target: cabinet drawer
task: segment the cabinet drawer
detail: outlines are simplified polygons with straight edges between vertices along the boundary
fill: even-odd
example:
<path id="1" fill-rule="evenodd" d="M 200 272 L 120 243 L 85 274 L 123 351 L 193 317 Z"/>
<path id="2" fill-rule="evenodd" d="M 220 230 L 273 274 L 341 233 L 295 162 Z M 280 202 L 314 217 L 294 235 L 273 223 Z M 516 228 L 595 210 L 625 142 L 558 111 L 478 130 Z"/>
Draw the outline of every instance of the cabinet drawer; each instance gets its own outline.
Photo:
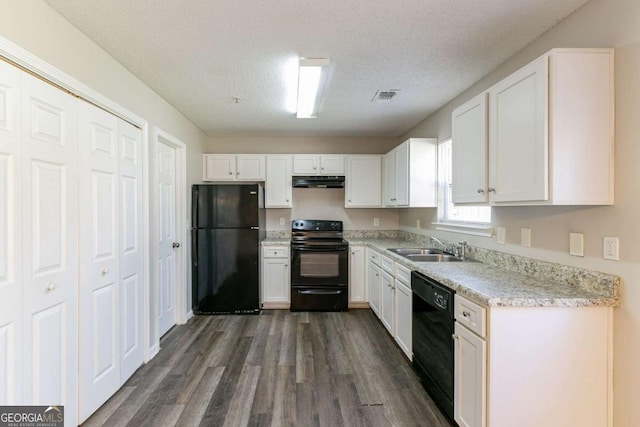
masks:
<path id="1" fill-rule="evenodd" d="M 381 256 L 381 263 L 382 269 L 390 274 L 390 275 L 395 276 L 395 271 L 394 270 L 395 263 L 392 259 L 388 258 L 385 256 Z"/>
<path id="2" fill-rule="evenodd" d="M 406 286 L 406 287 L 411 288 L 411 270 L 396 262 L 395 267 L 395 278 Z"/>
<path id="3" fill-rule="evenodd" d="M 456 321 L 483 338 L 486 336 L 486 309 L 456 294 L 454 308 Z"/>
<path id="4" fill-rule="evenodd" d="M 380 254 L 372 250 L 369 250 L 369 258 L 368 256 L 369 261 L 375 264 L 376 265 L 381 266 L 381 259 L 380 261 L 381 256 Z"/>
<path id="5" fill-rule="evenodd" d="M 287 247 L 263 247 L 263 257 L 266 258 L 288 258 L 289 256 L 289 248 Z"/>

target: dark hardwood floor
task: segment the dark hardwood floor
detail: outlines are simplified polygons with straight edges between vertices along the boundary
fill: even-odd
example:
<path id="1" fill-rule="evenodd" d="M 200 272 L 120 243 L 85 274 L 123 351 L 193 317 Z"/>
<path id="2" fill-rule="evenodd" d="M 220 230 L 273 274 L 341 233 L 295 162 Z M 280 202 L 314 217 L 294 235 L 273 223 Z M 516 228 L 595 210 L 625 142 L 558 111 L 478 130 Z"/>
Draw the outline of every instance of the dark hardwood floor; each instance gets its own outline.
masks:
<path id="1" fill-rule="evenodd" d="M 422 388 L 408 361 L 370 310 L 362 309 L 336 313 L 293 313 L 281 310 L 265 311 L 260 315 L 195 316 L 186 325 L 174 327 L 161 341 L 161 351 L 153 360 L 139 369 L 120 390 L 82 425 L 89 426 L 376 426 L 450 426 Z"/>

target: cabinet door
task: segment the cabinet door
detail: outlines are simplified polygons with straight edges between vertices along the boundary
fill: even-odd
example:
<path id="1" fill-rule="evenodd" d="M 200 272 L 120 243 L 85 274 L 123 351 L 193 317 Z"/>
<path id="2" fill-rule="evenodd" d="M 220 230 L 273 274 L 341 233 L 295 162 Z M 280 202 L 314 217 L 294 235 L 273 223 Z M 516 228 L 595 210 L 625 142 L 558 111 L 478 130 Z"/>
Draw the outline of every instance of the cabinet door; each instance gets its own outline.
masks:
<path id="1" fill-rule="evenodd" d="M 395 303 L 394 292 L 395 285 L 393 276 L 383 270 L 381 276 L 382 277 L 381 284 L 381 312 L 382 314 L 380 318 L 382 322 L 391 334 L 392 336 L 395 335 L 394 309 Z"/>
<path id="2" fill-rule="evenodd" d="M 321 155 L 319 160 L 320 164 L 320 175 L 345 175 L 345 155 Z"/>
<path id="3" fill-rule="evenodd" d="M 22 212 L 21 199 L 24 192 L 22 188 L 21 166 L 22 152 L 20 120 L 21 116 L 20 105 L 20 84 L 21 72 L 4 61 L 0 61 L 0 299 L 2 306 L 0 313 L 0 405 L 15 405 L 20 403 L 23 384 L 21 377 L 23 358 L 22 348 L 23 336 L 22 327 L 23 289 L 24 283 L 22 279 Z"/>
<path id="4" fill-rule="evenodd" d="M 265 155 L 257 155 L 253 154 L 249 155 L 242 155 L 238 154 L 236 158 L 236 179 L 242 181 L 264 181 L 266 177 L 265 164 Z"/>
<path id="5" fill-rule="evenodd" d="M 318 163 L 319 159 L 318 155 L 293 155 L 293 175 L 315 175 L 319 173 L 318 167 Z"/>
<path id="6" fill-rule="evenodd" d="M 547 122 L 548 56 L 543 56 L 500 82 L 490 89 L 490 151 L 490 182 L 488 191 L 492 193 L 490 197 L 493 202 L 543 201 L 548 199 L 548 141 Z"/>
<path id="7" fill-rule="evenodd" d="M 452 195 L 454 203 L 480 203 L 488 201 L 487 183 L 488 149 L 487 94 L 482 93 L 454 110 L 452 114 L 452 139 L 453 161 Z"/>
<path id="8" fill-rule="evenodd" d="M 203 181 L 232 181 L 236 179 L 236 155 L 230 154 L 204 154 L 203 159 L 203 165 L 204 172 Z"/>
<path id="9" fill-rule="evenodd" d="M 384 155 L 384 178 L 383 187 L 384 195 L 383 200 L 384 206 L 396 206 L 396 177 L 395 154 L 395 150 L 393 150 Z"/>
<path id="10" fill-rule="evenodd" d="M 268 155 L 266 158 L 266 178 L 265 187 L 266 195 L 265 208 L 292 208 L 292 156 L 288 155 Z"/>
<path id="11" fill-rule="evenodd" d="M 77 99 L 34 77 L 22 73 L 22 129 L 23 157 L 22 167 L 23 197 L 23 276 L 23 332 L 24 337 L 23 372 L 24 401 L 33 405 L 60 404 L 68 408 L 66 423 L 77 426 L 78 371 L 78 190 Z"/>
<path id="12" fill-rule="evenodd" d="M 262 303 L 290 303 L 290 270 L 288 258 L 263 258 L 263 278 Z M 264 250 L 269 250 L 265 246 Z"/>
<path id="13" fill-rule="evenodd" d="M 361 246 L 352 246 L 350 249 L 350 254 L 349 269 L 350 273 L 349 282 L 349 302 L 362 303 L 366 302 L 366 287 L 365 278 L 366 274 L 365 259 L 365 248 Z"/>
<path id="14" fill-rule="evenodd" d="M 486 421 L 486 342 L 460 324 L 455 323 L 454 376 L 454 418 L 460 427 L 485 427 Z"/>
<path id="15" fill-rule="evenodd" d="M 348 164 L 346 182 L 347 188 L 345 194 L 345 207 L 381 207 L 382 203 L 381 174 L 381 156 L 375 155 L 362 155 L 358 156 L 348 156 Z"/>
<path id="16" fill-rule="evenodd" d="M 409 206 L 409 181 L 410 175 L 409 152 L 409 143 L 405 142 L 395 149 L 395 189 L 396 187 L 395 202 L 395 206 Z"/>
<path id="17" fill-rule="evenodd" d="M 79 192 L 80 208 L 80 287 L 79 340 L 80 362 L 80 422 L 84 420 L 107 400 L 120 386 L 120 324 L 119 253 L 119 221 L 118 118 L 86 102 L 79 102 L 80 178 Z"/>
<path id="18" fill-rule="evenodd" d="M 373 263 L 374 262 L 369 262 L 368 271 L 368 279 L 369 291 L 368 289 L 369 304 L 372 309 L 377 316 L 381 317 L 380 305 L 381 299 L 381 287 L 382 273 L 380 267 Z"/>
<path id="19" fill-rule="evenodd" d="M 395 324 L 396 332 L 395 337 L 396 341 L 407 357 L 412 361 L 412 291 L 396 279 L 395 282 Z"/>

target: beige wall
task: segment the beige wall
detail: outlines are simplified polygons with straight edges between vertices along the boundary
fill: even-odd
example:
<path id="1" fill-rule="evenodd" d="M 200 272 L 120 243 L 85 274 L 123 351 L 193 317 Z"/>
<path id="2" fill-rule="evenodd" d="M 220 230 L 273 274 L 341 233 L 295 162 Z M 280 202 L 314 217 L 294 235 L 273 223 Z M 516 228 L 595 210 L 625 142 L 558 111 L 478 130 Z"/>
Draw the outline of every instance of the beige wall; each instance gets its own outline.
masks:
<path id="1" fill-rule="evenodd" d="M 202 172 L 201 154 L 204 150 L 207 136 L 156 93 L 152 90 L 62 17 L 40 0 L 1 0 L 0 5 L 0 36 L 16 44 L 113 101 L 149 122 L 149 132 L 156 126 L 187 144 L 188 182 L 192 183 L 201 180 Z"/>
<path id="2" fill-rule="evenodd" d="M 344 230 L 398 230 L 399 213 L 397 209 L 344 209 L 345 189 L 293 188 L 293 209 L 267 209 L 267 230 L 290 230 L 292 219 L 317 219 L 338 220 L 343 221 Z M 379 226 L 373 227 L 373 218 L 379 218 Z M 284 224 L 280 225 L 280 218 L 284 218 Z"/>
<path id="3" fill-rule="evenodd" d="M 267 209 L 267 230 L 290 230 L 292 219 L 330 219 L 343 221 L 345 229 L 352 230 L 394 230 L 398 228 L 399 212 L 395 209 L 344 209 L 344 190 L 336 189 L 293 189 L 293 209 Z M 395 138 L 318 137 L 211 137 L 207 146 L 207 153 L 260 153 L 273 154 L 277 153 L 360 154 L 384 154 L 399 144 L 402 140 Z M 379 218 L 379 227 L 373 227 L 373 218 Z M 280 224 L 280 218 L 284 218 L 284 225 Z"/>
<path id="4" fill-rule="evenodd" d="M 289 153 L 296 154 L 314 153 L 325 154 L 330 153 L 353 154 L 383 154 L 400 144 L 403 140 L 396 138 L 369 138 L 347 137 L 210 137 L 206 148 L 208 153 L 261 153 L 274 154 Z"/>
<path id="5" fill-rule="evenodd" d="M 527 47 L 404 136 L 436 135 L 441 141 L 451 136 L 451 111 L 455 107 L 550 49 L 557 47 L 615 47 L 616 107 L 615 173 L 616 199 L 614 207 L 501 207 L 492 210 L 495 225 L 505 227 L 507 232 L 507 245 L 497 245 L 494 238 L 488 239 L 453 233 L 437 233 L 444 237 L 457 240 L 464 239 L 476 245 L 616 274 L 622 277 L 622 307 L 615 309 L 614 360 L 614 425 L 622 427 L 640 426 L 640 370 L 638 364 L 640 353 L 640 195 L 638 190 L 640 181 L 640 35 L 640 0 L 593 0 Z M 436 214 L 434 209 L 412 209 L 401 212 L 400 221 L 402 226 L 415 227 L 416 219 L 421 219 L 421 224 L 430 224 Z M 620 237 L 620 262 L 602 260 L 602 239 L 605 235 Z M 585 258 L 568 256 L 568 236 L 571 231 L 585 233 Z M 520 227 L 532 228 L 532 248 L 519 247 Z"/>

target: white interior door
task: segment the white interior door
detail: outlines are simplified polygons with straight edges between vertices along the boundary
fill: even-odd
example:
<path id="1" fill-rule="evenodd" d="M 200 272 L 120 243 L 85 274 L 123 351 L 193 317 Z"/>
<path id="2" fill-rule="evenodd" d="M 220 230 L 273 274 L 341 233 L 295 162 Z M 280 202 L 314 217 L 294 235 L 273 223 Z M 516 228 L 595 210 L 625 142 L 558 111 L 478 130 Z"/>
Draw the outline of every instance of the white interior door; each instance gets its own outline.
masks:
<path id="1" fill-rule="evenodd" d="M 24 401 L 30 404 L 65 405 L 68 409 L 66 419 L 69 425 L 77 425 L 78 367 L 78 259 L 77 240 L 78 208 L 77 103 L 75 98 L 23 72 L 22 77 L 22 131 L 23 154 L 22 172 L 24 198 L 22 216 L 27 226 L 23 227 L 23 260 L 24 332 L 23 373 Z"/>
<path id="2" fill-rule="evenodd" d="M 119 119 L 118 129 L 119 135 L 120 212 L 120 324 L 121 384 L 123 384 L 143 362 L 143 276 L 144 257 L 143 242 L 142 211 L 143 176 L 142 163 L 142 134 L 141 130 Z"/>
<path id="3" fill-rule="evenodd" d="M 156 144 L 157 154 L 156 158 L 157 180 L 157 191 L 156 195 L 157 205 L 157 264 L 159 303 L 159 336 L 164 335 L 176 322 L 176 285 L 177 281 L 176 264 L 176 252 L 174 246 L 176 242 L 176 149 L 160 140 Z"/>
<path id="4" fill-rule="evenodd" d="M 119 260 L 119 239 L 118 118 L 86 102 L 79 102 L 80 179 L 80 293 L 80 422 L 84 420 L 108 399 L 120 386 L 120 366 L 119 327 L 120 323 Z"/>
<path id="5" fill-rule="evenodd" d="M 22 328 L 22 271 L 21 196 L 22 192 L 20 171 L 21 159 L 20 118 L 20 70 L 0 60 L 0 308 L 0 405 L 18 404 L 21 396 L 22 346 L 23 333 Z"/>

